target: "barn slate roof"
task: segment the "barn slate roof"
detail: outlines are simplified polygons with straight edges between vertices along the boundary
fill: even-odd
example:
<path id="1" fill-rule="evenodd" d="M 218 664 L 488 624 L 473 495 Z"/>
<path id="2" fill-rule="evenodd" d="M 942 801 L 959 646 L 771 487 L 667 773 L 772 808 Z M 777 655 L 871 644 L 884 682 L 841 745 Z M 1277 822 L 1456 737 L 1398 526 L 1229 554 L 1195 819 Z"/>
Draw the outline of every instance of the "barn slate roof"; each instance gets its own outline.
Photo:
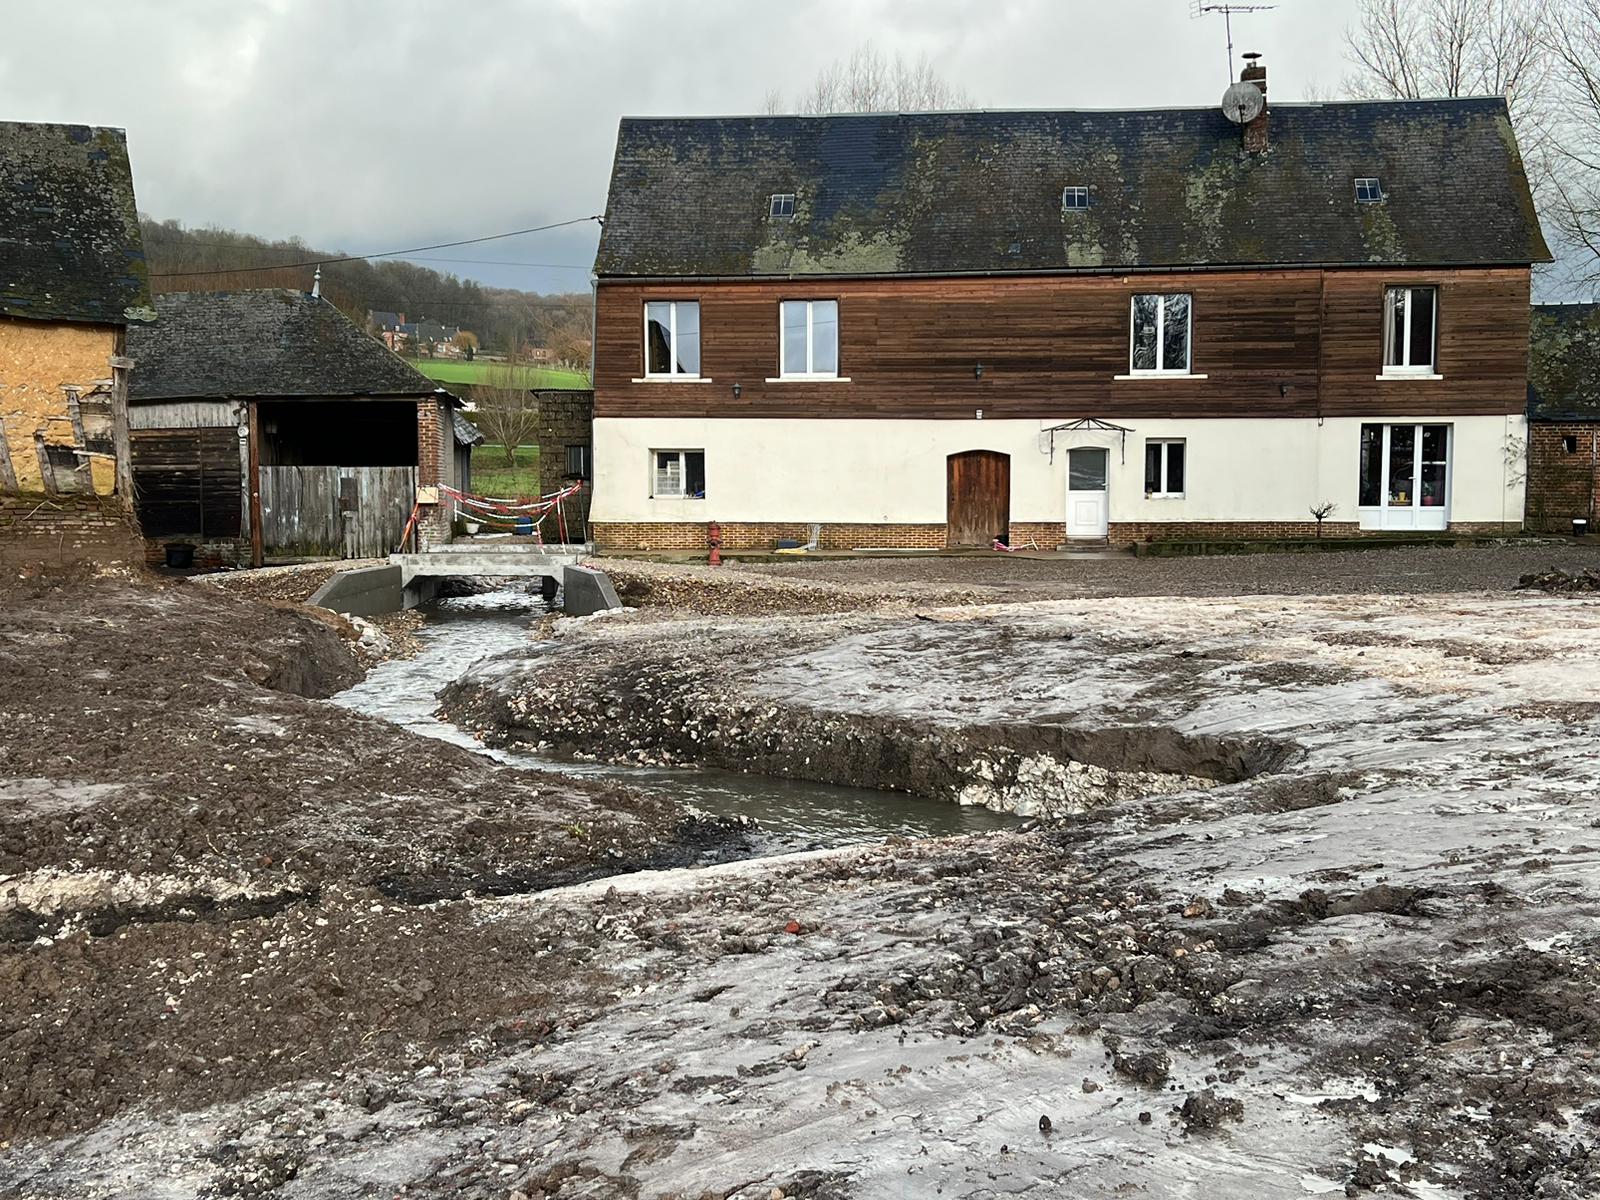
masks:
<path id="1" fill-rule="evenodd" d="M 0 122 L 0 316 L 117 325 L 151 319 L 149 284 L 125 135 L 120 129 L 58 124 Z"/>
<path id="2" fill-rule="evenodd" d="M 757 277 L 1106 271 L 1153 268 L 1355 264 L 1465 265 L 1520 264 L 1549 260 L 1503 98 L 1270 105 L 1268 151 L 1252 155 L 1219 108 L 1112 111 L 1013 111 L 716 118 L 626 118 L 620 127 L 596 272 L 603 277 Z M 1380 177 L 1385 199 L 1374 204 L 1355 201 L 1354 178 Z M 769 195 L 796 193 L 795 217 L 769 220 Z M 1088 208 L 1063 212 L 1061 191 L 1072 184 L 1090 188 Z"/>
<path id="3" fill-rule="evenodd" d="M 1534 305 L 1531 323 L 1528 398 L 1528 417 L 1534 420 L 1600 422 L 1600 303 Z"/>
<path id="4" fill-rule="evenodd" d="M 328 301 L 291 288 L 227 292 L 183 292 L 155 296 L 156 323 L 129 330 L 128 353 L 135 361 L 130 383 L 130 398 L 133 402 L 193 398 L 251 397 L 296 398 L 367 396 L 417 397 L 445 391 L 374 338 L 367 335 Z"/>

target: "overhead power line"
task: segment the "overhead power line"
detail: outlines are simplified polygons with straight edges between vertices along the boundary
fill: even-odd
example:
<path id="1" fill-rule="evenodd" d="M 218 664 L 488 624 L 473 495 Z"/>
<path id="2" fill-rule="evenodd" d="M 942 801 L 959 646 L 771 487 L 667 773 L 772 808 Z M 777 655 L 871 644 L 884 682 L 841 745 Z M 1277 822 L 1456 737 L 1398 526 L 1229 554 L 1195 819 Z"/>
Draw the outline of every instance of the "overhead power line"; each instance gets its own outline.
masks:
<path id="1" fill-rule="evenodd" d="M 331 264 L 401 256 L 439 249 L 470 245 L 551 230 L 601 220 L 601 216 L 593 215 L 509 232 L 399 250 L 358 255 L 330 256 L 296 262 L 261 266 L 227 267 L 199 270 L 152 273 L 151 278 L 172 278 L 271 271 L 314 267 Z"/>

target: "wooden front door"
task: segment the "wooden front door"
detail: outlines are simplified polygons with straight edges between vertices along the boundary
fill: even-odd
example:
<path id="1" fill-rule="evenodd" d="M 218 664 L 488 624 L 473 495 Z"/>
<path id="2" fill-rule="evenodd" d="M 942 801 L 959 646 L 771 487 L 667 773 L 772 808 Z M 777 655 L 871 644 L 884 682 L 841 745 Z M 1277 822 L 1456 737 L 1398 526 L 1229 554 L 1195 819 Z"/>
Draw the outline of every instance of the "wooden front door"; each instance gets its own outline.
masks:
<path id="1" fill-rule="evenodd" d="M 1008 536 L 1010 483 L 1009 455 L 997 452 L 977 450 L 949 455 L 947 461 L 947 547 L 989 546 L 996 539 L 1006 540 Z"/>

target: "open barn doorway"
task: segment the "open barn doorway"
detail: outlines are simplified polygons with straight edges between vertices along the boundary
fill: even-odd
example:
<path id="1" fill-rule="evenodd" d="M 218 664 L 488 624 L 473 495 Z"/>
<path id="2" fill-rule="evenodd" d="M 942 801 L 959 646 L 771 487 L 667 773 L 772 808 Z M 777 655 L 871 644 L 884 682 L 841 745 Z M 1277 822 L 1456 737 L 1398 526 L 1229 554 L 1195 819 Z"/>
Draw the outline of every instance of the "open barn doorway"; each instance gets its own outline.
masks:
<path id="1" fill-rule="evenodd" d="M 1010 455 L 982 449 L 950 454 L 947 459 L 947 520 L 946 543 L 948 548 L 971 547 L 990 547 L 995 540 L 1009 541 Z"/>

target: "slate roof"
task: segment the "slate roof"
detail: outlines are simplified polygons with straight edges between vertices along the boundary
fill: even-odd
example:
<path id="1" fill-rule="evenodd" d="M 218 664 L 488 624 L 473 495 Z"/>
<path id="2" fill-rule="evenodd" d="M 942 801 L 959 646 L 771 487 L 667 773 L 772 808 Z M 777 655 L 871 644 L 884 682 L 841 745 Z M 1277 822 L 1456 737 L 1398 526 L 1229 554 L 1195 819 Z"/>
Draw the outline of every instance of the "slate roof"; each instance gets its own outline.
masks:
<path id="1" fill-rule="evenodd" d="M 150 291 L 124 131 L 74 125 L 0 122 L 0 316 L 120 325 L 150 318 Z"/>
<path id="2" fill-rule="evenodd" d="M 226 292 L 165 293 L 154 297 L 158 320 L 151 326 L 129 327 L 128 354 L 136 360 L 130 383 L 130 398 L 134 402 L 186 398 L 269 397 L 424 396 L 444 391 L 324 300 L 290 288 Z"/>
<path id="3" fill-rule="evenodd" d="M 1253 156 L 1218 108 L 1123 111 L 996 111 L 808 117 L 628 118 L 621 123 L 596 271 L 606 277 L 755 277 L 1084 271 L 1196 266 L 1524 264 L 1548 260 L 1503 98 L 1271 105 L 1268 151 Z M 1353 180 L 1379 176 L 1387 198 L 1376 204 L 1356 203 Z M 1060 193 L 1069 184 L 1091 188 L 1089 208 L 1063 213 Z M 769 220 L 769 195 L 796 193 L 795 218 Z"/>
<path id="4" fill-rule="evenodd" d="M 1530 334 L 1530 356 L 1527 415 L 1533 420 L 1600 421 L 1600 304 L 1534 305 Z"/>
<path id="5" fill-rule="evenodd" d="M 486 439 L 486 435 L 474 424 L 458 411 L 453 411 L 451 415 L 454 439 L 457 444 L 463 447 L 473 447 L 483 443 Z"/>

